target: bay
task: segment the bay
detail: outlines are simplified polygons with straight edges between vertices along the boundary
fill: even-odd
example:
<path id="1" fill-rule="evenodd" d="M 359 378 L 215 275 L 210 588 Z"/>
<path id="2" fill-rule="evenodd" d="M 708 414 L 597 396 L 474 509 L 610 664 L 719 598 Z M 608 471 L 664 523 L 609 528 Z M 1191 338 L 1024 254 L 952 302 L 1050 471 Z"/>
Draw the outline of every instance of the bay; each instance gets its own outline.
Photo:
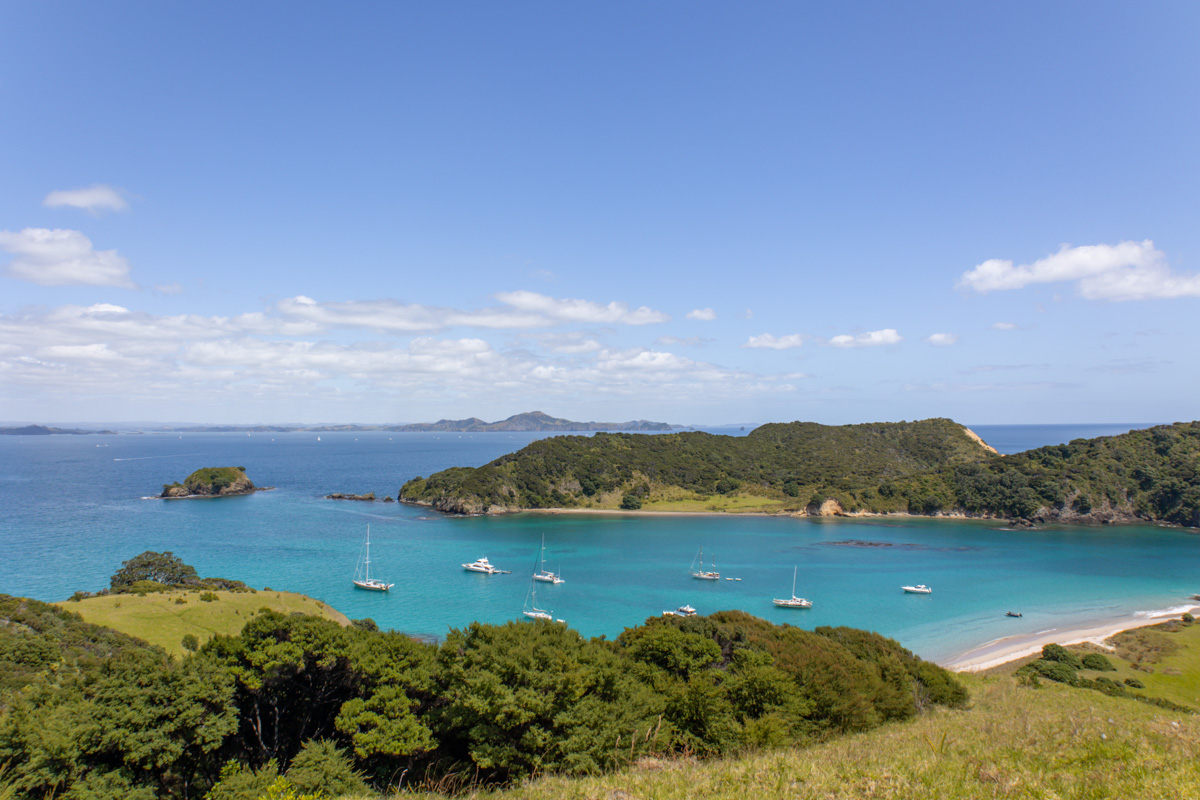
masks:
<path id="1" fill-rule="evenodd" d="M 353 618 L 371 617 L 382 626 L 434 638 L 470 623 L 519 619 L 544 535 L 548 567 L 563 574 L 566 584 L 536 584 L 538 604 L 588 636 L 608 635 L 686 603 L 703 613 L 732 608 L 798 626 L 848 625 L 891 635 L 924 657 L 939 661 L 998 637 L 1069 627 L 1183 604 L 1200 586 L 1194 570 L 1200 539 L 1181 529 L 1153 526 L 1065 527 L 1015 531 L 997 522 L 914 518 L 804 519 L 778 517 L 545 514 L 456 518 L 405 505 L 324 500 L 333 491 L 394 496 L 404 480 L 451 466 L 482 464 L 548 434 L 410 434 L 373 433 L 209 434 L 0 437 L 0 591 L 51 601 L 103 588 L 123 561 L 145 550 L 171 550 L 205 575 L 237 578 L 255 587 L 297 590 L 326 602 Z M 163 483 L 181 479 L 200 466 L 243 465 L 256 483 L 279 488 L 236 499 L 165 501 L 155 498 Z M 1141 426 L 972 426 L 1001 453 L 1098 434 L 1079 431 Z M 373 573 L 396 584 L 386 595 L 359 591 L 349 583 L 367 525 L 371 525 Z M 724 577 L 718 582 L 694 581 L 688 568 L 701 545 Z M 790 595 L 793 565 L 799 568 L 797 593 L 814 601 L 812 610 L 777 609 L 770 599 Z M 464 572 L 460 565 L 484 555 L 513 574 L 488 576 Z M 905 595 L 901 584 L 931 584 L 933 595 Z M 1003 616 L 1008 609 L 1024 613 L 1020 620 Z"/>

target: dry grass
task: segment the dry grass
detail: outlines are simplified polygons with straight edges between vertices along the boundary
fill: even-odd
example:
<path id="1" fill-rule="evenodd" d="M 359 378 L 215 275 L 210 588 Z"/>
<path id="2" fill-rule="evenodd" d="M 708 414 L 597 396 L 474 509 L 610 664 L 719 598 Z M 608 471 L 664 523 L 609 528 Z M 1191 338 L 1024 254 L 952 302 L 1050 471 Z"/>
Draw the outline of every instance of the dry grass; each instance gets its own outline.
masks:
<path id="1" fill-rule="evenodd" d="M 301 594 L 276 591 L 240 592 L 216 591 L 217 600 L 206 602 L 201 600 L 201 590 L 152 593 L 141 596 L 134 594 L 109 595 L 56 603 L 58 607 L 78 613 L 88 622 L 104 626 L 137 637 L 177 655 L 186 652 L 180 643 L 186 634 L 194 634 L 202 645 L 215 634 L 237 634 L 249 619 L 264 607 L 286 614 L 298 612 L 331 619 L 343 625 L 350 624 L 347 617 L 324 603 Z"/>

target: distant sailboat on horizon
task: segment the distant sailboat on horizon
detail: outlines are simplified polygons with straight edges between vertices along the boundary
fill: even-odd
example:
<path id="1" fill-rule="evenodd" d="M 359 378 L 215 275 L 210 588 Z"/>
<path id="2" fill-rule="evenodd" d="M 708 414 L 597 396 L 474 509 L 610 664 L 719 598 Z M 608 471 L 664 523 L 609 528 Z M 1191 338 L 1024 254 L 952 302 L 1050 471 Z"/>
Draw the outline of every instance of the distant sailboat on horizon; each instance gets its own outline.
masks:
<path id="1" fill-rule="evenodd" d="M 368 523 L 366 539 L 360 557 L 359 565 L 356 570 L 353 581 L 354 587 L 374 591 L 388 591 L 394 584 L 371 578 L 369 574 L 370 554 L 369 524 Z"/>

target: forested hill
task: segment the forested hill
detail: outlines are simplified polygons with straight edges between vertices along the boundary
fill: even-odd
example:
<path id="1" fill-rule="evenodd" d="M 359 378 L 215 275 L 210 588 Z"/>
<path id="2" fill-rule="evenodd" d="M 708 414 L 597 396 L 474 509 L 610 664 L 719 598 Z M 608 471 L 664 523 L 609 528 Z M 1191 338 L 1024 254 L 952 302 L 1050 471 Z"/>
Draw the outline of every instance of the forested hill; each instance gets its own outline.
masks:
<path id="1" fill-rule="evenodd" d="M 741 438 L 694 433 L 658 435 L 605 434 L 544 439 L 478 468 L 454 468 L 408 481 L 400 490 L 400 499 L 452 513 L 501 513 L 528 509 L 573 508 L 680 511 L 760 511 L 803 514 L 898 513 L 1089 521 L 1163 520 L 1189 526 L 1200 525 L 1200 423 L 1182 423 L 1037 449 L 1010 456 L 998 456 L 964 427 L 944 418 L 913 422 L 831 426 L 797 422 L 766 425 Z"/>

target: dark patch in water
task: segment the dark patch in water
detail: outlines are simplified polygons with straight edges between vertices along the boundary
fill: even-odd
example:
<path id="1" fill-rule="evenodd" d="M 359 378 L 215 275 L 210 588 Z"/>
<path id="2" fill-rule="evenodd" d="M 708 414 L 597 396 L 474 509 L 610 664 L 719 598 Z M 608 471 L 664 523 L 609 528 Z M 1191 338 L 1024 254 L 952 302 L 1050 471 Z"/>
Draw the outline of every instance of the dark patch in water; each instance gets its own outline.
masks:
<path id="1" fill-rule="evenodd" d="M 861 540 L 844 540 L 841 541 L 817 543 L 821 546 L 833 546 L 867 548 L 896 548 L 906 550 L 953 552 L 961 552 L 984 549 L 976 546 L 943 547 L 939 548 L 913 543 L 897 543 Z"/>

